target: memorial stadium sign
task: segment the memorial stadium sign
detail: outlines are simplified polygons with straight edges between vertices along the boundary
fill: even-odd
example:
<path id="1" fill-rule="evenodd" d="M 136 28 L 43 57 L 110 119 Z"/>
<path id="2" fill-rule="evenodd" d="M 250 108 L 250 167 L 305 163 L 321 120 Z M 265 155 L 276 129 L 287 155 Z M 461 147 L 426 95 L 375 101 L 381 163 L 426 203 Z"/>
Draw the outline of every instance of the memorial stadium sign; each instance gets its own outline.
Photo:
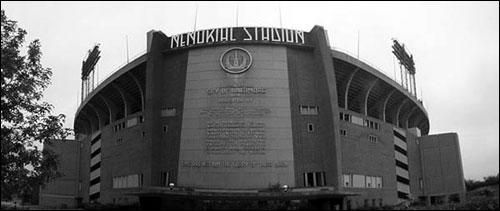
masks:
<path id="1" fill-rule="evenodd" d="M 186 47 L 191 47 L 196 45 L 235 42 L 266 42 L 290 44 L 297 44 L 302 45 L 306 43 L 305 32 L 300 30 L 266 27 L 228 27 L 222 28 L 201 30 L 170 36 L 169 49 L 181 48 Z"/>

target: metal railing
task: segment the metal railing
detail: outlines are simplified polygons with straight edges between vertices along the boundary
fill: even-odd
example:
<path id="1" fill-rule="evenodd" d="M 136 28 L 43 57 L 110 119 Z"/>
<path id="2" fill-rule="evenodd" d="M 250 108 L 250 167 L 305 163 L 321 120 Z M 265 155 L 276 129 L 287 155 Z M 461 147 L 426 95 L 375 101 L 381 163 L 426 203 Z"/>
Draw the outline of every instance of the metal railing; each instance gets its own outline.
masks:
<path id="1" fill-rule="evenodd" d="M 133 56 L 130 60 L 125 62 L 121 64 L 112 71 L 104 76 L 102 80 L 98 81 L 97 82 L 95 87 L 96 87 L 103 81 L 104 81 L 119 70 L 128 64 L 132 61 L 147 53 L 146 50 L 145 50 Z"/>
<path id="2" fill-rule="evenodd" d="M 402 87 L 402 88 L 410 93 L 410 95 L 414 97 L 423 105 L 423 99 L 419 99 L 418 96 L 411 94 L 407 88 L 405 88 L 401 81 L 398 81 L 396 75 L 392 76 L 386 72 L 381 68 L 380 68 L 366 60 L 362 58 L 360 58 L 356 55 L 344 49 L 332 46 L 331 48 L 334 50 L 344 53 L 368 65 L 374 69 L 382 73 L 390 79 L 392 80 Z"/>
<path id="3" fill-rule="evenodd" d="M 394 81 L 399 84 L 400 83 L 396 80 L 396 76 L 392 76 L 386 72 L 381 68 L 380 68 L 372 63 L 362 58 L 360 58 L 356 55 L 355 54 L 348 51 L 344 49 L 336 47 L 332 47 L 333 50 L 339 51 L 348 55 L 352 57 L 358 59 L 356 60 L 362 61 L 362 62 L 367 64 L 378 71 L 382 73 Z"/>
<path id="4" fill-rule="evenodd" d="M 133 61 L 138 58 L 146 54 L 148 50 L 144 50 L 139 53 L 135 55 L 129 60 L 123 63 L 118 66 L 112 71 L 107 74 L 103 77 L 102 78 L 98 76 L 99 77 L 97 78 L 102 80 L 97 80 L 95 84 L 87 94 L 83 100 L 84 101 L 79 102 L 77 106 L 77 108 L 80 107 L 81 104 L 87 100 L 88 96 L 90 96 L 93 92 L 101 83 L 114 74 L 118 71 L 125 66 L 131 62 L 129 61 Z M 82 92 L 81 94 L 83 94 Z"/>

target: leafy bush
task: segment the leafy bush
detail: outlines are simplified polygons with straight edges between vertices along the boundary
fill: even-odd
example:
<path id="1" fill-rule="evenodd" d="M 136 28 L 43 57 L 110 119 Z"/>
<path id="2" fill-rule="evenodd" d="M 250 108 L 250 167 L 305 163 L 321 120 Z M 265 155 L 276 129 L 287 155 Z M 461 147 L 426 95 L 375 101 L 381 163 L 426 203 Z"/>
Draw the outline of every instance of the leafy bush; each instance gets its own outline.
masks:
<path id="1" fill-rule="evenodd" d="M 499 199 L 497 198 L 477 198 L 479 199 L 470 200 L 465 203 L 458 206 L 457 205 L 457 210 L 499 210 Z"/>

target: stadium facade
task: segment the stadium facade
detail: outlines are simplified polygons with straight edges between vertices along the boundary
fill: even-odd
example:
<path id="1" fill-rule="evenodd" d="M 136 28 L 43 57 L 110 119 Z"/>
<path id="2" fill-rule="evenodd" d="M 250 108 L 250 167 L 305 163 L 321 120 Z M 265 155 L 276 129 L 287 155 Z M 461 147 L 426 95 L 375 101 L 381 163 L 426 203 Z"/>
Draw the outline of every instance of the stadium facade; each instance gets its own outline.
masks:
<path id="1" fill-rule="evenodd" d="M 236 27 L 201 30 L 168 37 L 160 31 L 147 32 L 147 52 L 131 61 L 103 81 L 94 89 L 86 92 L 83 101 L 77 110 L 74 125 L 76 136 L 78 171 L 73 179 L 74 197 L 85 203 L 93 202 L 121 204 L 139 202 L 146 207 L 167 207 L 170 201 L 182 201 L 186 207 L 211 201 L 252 200 L 262 205 L 266 201 L 304 201 L 319 208 L 336 209 L 393 205 L 408 199 L 421 199 L 429 203 L 465 200 L 465 186 L 457 133 L 429 135 L 430 125 L 428 114 L 415 93 L 359 59 L 331 48 L 326 30 L 316 25 L 310 32 L 289 29 L 262 27 Z"/>

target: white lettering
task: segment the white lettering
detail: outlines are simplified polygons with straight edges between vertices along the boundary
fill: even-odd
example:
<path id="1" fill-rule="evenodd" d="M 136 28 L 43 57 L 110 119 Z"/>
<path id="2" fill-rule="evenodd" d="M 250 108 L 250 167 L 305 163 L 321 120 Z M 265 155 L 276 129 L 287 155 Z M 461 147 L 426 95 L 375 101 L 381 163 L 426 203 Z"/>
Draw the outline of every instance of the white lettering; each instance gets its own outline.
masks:
<path id="1" fill-rule="evenodd" d="M 248 40 L 252 40 L 252 36 L 251 35 L 245 26 L 244 28 L 243 28 L 247 36 L 247 38 L 242 39 L 246 41 Z"/>
<path id="2" fill-rule="evenodd" d="M 201 36 L 200 35 L 200 31 L 197 31 L 197 37 L 196 41 L 197 39 L 197 44 L 203 44 L 205 41 L 205 30 L 202 30 L 201 32 Z M 200 39 L 201 38 L 201 41 Z"/>
<path id="3" fill-rule="evenodd" d="M 219 40 L 219 35 L 218 37 L 219 31 L 221 29 L 216 29 L 215 40 L 215 42 L 218 42 Z"/>
<path id="4" fill-rule="evenodd" d="M 272 41 L 281 41 L 281 40 L 278 29 L 276 28 L 272 28 L 272 32 L 271 30 L 272 33 L 271 38 L 272 36 Z M 274 38 L 277 37 L 276 39 Z"/>
<path id="5" fill-rule="evenodd" d="M 300 30 L 298 30 L 297 33 L 298 37 L 302 38 L 301 39 L 301 43 L 304 44 L 305 43 L 304 36 L 304 32 Z M 296 42 L 298 42 L 298 39 L 296 39 Z"/>
<path id="6" fill-rule="evenodd" d="M 179 47 L 179 36 L 181 35 L 175 35 L 171 37 L 171 48 L 174 48 L 173 44 L 175 40 L 176 43 L 176 46 L 174 47 Z"/>
<path id="7" fill-rule="evenodd" d="M 185 46 L 185 42 L 183 38 L 185 36 L 182 36 L 185 34 L 180 35 L 180 47 L 184 47 Z"/>
<path id="8" fill-rule="evenodd" d="M 230 41 L 236 41 L 236 40 L 233 36 L 233 28 L 230 28 Z"/>
<path id="9" fill-rule="evenodd" d="M 255 33 L 254 31 L 255 35 L 255 40 L 258 40 L 258 29 L 259 28 L 255 27 Z"/>
<path id="10" fill-rule="evenodd" d="M 286 33 L 285 31 L 286 37 L 286 42 L 288 42 L 292 43 L 294 41 L 293 38 L 293 31 L 291 30 L 286 29 Z"/>
<path id="11" fill-rule="evenodd" d="M 216 30 L 213 29 L 211 30 L 207 30 L 207 43 L 212 42 L 214 42 L 213 32 Z"/>
<path id="12" fill-rule="evenodd" d="M 270 39 L 270 37 L 269 28 L 263 28 L 262 26 L 261 30 L 262 28 L 261 36 L 261 40 L 265 41 L 269 41 Z M 267 33 L 264 32 L 267 31 Z M 264 30 L 265 29 L 267 30 Z"/>
<path id="13" fill-rule="evenodd" d="M 220 40 L 221 42 L 226 41 L 228 41 L 229 37 L 228 31 L 229 32 L 228 28 L 223 28 L 221 30 L 221 36 Z M 224 29 L 225 29 L 225 33 L 222 32 Z"/>
<path id="14" fill-rule="evenodd" d="M 236 28 L 227 27 L 223 28 L 220 28 L 188 32 L 183 34 L 173 35 L 170 38 L 170 48 L 186 47 L 196 45 L 207 43 L 228 42 L 247 41 L 282 42 L 298 44 L 305 44 L 305 38 L 306 40 L 305 32 L 300 30 L 294 30 L 281 28 L 265 27 L 252 27 L 255 32 L 252 33 L 250 28 L 244 27 Z"/>
<path id="15" fill-rule="evenodd" d="M 281 36 L 282 40 L 280 41 L 284 42 L 285 41 L 285 37 L 284 33 L 285 31 L 282 27 L 281 29 Z"/>
<path id="16" fill-rule="evenodd" d="M 196 39 L 195 41 L 196 35 L 194 31 L 192 32 L 188 32 L 187 37 L 187 45 L 190 45 L 190 40 L 192 40 L 192 44 L 196 44 Z"/>

